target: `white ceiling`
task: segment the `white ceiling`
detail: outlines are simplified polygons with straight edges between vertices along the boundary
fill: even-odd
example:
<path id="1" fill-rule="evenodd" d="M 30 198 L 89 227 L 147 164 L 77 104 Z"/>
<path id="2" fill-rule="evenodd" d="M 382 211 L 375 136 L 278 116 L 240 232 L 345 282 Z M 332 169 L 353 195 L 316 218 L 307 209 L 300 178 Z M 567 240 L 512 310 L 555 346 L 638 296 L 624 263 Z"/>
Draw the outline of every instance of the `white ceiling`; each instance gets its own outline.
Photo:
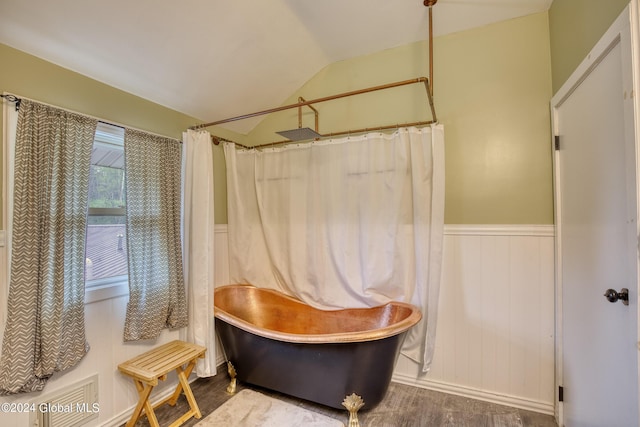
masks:
<path id="1" fill-rule="evenodd" d="M 0 0 L 0 42 L 144 98 L 207 122 L 277 106 L 325 66 L 334 62 L 426 39 L 428 32 L 428 13 L 421 0 L 111 0 Z M 434 32 L 437 36 L 547 10 L 553 0 L 440 0 L 433 9 Z M 229 124 L 228 128 L 246 134 L 260 118 Z"/>

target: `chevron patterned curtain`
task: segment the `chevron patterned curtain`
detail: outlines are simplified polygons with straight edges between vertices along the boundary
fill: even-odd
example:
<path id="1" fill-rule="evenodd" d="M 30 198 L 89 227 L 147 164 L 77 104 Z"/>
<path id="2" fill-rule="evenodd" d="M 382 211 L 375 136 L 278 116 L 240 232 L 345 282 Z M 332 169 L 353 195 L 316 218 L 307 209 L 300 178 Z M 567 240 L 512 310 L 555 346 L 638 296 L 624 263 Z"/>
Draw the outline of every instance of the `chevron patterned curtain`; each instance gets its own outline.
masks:
<path id="1" fill-rule="evenodd" d="M 125 129 L 125 158 L 127 205 L 127 239 L 129 259 L 129 301 L 127 307 L 124 334 L 124 341 L 155 339 L 164 328 L 178 328 L 187 326 L 188 322 L 183 275 L 180 223 L 181 207 L 181 147 L 178 141 L 134 130 Z"/>
<path id="2" fill-rule="evenodd" d="M 84 326 L 84 254 L 90 158 L 97 120 L 27 100 L 21 101 L 15 146 L 15 174 L 11 258 L 11 272 L 6 323 L 0 365 L 0 394 L 4 395 L 42 390 L 51 374 L 75 366 L 88 350 Z"/>

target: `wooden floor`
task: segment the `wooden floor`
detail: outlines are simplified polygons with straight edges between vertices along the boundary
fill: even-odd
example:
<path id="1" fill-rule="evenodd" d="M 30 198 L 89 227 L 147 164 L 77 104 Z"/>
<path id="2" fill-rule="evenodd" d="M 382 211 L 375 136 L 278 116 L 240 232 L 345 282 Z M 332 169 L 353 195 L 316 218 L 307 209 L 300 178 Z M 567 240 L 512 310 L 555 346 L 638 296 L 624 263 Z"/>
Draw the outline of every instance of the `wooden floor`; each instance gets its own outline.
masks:
<path id="1" fill-rule="evenodd" d="M 361 409 L 358 415 L 361 427 L 438 427 L 442 426 L 471 427 L 523 427 L 527 426 L 544 427 L 558 427 L 553 417 L 519 409 L 489 403 L 396 383 L 392 383 L 384 400 L 376 407 L 368 411 Z M 210 378 L 201 378 L 190 384 L 204 418 L 231 397 L 225 392 L 228 382 L 225 366 L 218 367 L 218 375 Z M 346 426 L 348 422 L 348 412 L 334 409 L 282 395 L 271 391 L 239 383 L 237 391 L 247 387 L 262 393 L 325 415 L 341 420 Z M 160 426 L 167 426 L 188 410 L 188 404 L 182 395 L 175 407 L 165 405 L 155 410 Z M 135 426 L 148 426 L 148 421 L 144 417 Z M 201 420 L 192 419 L 183 425 L 192 426 Z"/>

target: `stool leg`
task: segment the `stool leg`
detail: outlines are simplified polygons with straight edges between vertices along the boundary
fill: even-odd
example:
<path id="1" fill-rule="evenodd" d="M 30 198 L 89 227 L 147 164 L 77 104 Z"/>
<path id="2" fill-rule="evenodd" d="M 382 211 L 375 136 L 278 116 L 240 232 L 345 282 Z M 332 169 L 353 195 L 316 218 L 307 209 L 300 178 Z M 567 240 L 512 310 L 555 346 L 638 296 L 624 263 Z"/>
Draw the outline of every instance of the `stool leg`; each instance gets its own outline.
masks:
<path id="1" fill-rule="evenodd" d="M 180 395 L 183 389 L 183 385 L 179 382 L 173 394 L 165 400 L 170 406 L 175 406 Z M 184 372 L 187 380 L 195 366 L 196 362 L 195 360 L 190 362 Z M 178 375 L 182 369 L 181 367 L 175 369 Z"/>
<path id="2" fill-rule="evenodd" d="M 193 369 L 197 361 L 193 360 L 188 364 L 187 369 L 183 371 L 181 367 L 177 369 L 178 376 L 180 384 L 179 387 L 181 386 L 184 392 L 195 418 L 200 419 L 202 416 L 192 391 L 188 382 L 188 377 Z"/>
<path id="3" fill-rule="evenodd" d="M 141 381 L 133 379 L 139 395 L 139 401 L 129 421 L 126 425 L 126 427 L 133 427 L 141 415 L 143 408 L 149 422 L 152 427 L 160 427 L 152 407 L 148 399 L 154 386 L 148 385 L 144 385 Z"/>

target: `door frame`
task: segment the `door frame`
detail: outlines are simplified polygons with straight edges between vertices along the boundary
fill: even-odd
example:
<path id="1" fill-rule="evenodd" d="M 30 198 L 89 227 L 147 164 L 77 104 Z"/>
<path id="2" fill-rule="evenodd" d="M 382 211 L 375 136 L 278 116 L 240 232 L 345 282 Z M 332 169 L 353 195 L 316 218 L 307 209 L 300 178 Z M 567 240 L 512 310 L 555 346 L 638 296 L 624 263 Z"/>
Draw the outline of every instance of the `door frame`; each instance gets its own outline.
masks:
<path id="1" fill-rule="evenodd" d="M 558 131 L 558 109 L 571 94 L 618 42 L 622 45 L 623 70 L 630 70 L 631 74 L 624 81 L 632 81 L 632 87 L 625 91 L 625 98 L 630 97 L 632 108 L 625 108 L 625 114 L 632 114 L 628 119 L 633 121 L 634 135 L 627 135 L 627 138 L 633 138 L 634 157 L 630 155 L 628 168 L 635 172 L 636 192 L 640 192 L 640 159 L 639 154 L 640 140 L 640 9 L 640 0 L 632 0 L 570 77 L 551 99 L 551 148 L 553 152 L 554 218 L 555 228 L 555 314 L 555 416 L 559 426 L 564 426 L 563 404 L 559 400 L 559 390 L 563 383 L 563 356 L 562 267 L 562 224 L 560 220 L 562 212 L 561 194 L 562 172 L 560 166 L 560 151 L 555 148 Z M 630 290 L 630 297 L 635 299 L 636 303 L 640 302 L 639 290 L 640 286 L 640 262 L 638 244 L 636 244 L 636 288 Z M 640 235 L 640 196 L 636 195 L 634 202 L 636 213 L 636 237 Z M 637 311 L 638 319 L 638 344 L 640 350 L 640 307 Z M 638 382 L 640 386 L 640 358 L 636 355 L 639 375 Z"/>

